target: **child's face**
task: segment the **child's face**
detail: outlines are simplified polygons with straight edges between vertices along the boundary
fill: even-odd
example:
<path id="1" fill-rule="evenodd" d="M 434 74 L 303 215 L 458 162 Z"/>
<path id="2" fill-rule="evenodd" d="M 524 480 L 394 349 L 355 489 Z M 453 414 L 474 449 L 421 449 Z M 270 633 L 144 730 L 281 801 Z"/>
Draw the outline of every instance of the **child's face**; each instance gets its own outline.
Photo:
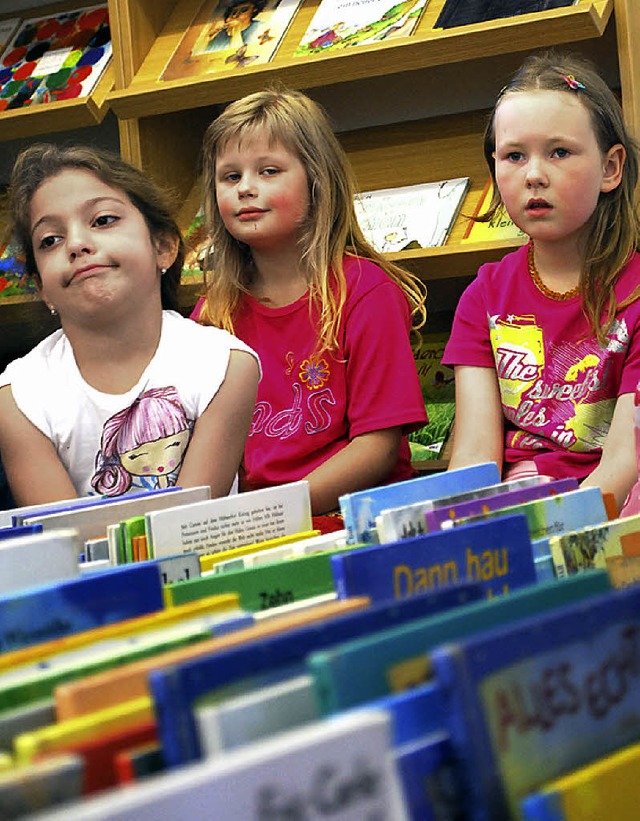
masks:
<path id="1" fill-rule="evenodd" d="M 577 241 L 585 224 L 595 209 L 600 193 L 615 187 L 608 178 L 609 155 L 603 155 L 598 145 L 588 110 L 576 94 L 546 90 L 508 93 L 498 106 L 495 117 L 495 142 L 496 180 L 504 204 L 511 218 L 520 229 L 538 241 Z"/>
<path id="2" fill-rule="evenodd" d="M 306 171 L 298 156 L 279 143 L 270 143 L 263 131 L 258 130 L 239 143 L 237 139 L 229 143 L 217 156 L 215 188 L 218 207 L 223 221 L 230 234 L 254 249 L 281 252 L 295 249 L 300 233 L 300 228 L 309 210 L 309 189 Z"/>
<path id="3" fill-rule="evenodd" d="M 143 217 L 124 192 L 106 185 L 91 172 L 80 169 L 67 169 L 48 179 L 38 188 L 32 200 L 30 213 L 34 254 L 41 281 L 41 290 L 44 300 L 58 311 L 63 321 L 74 316 L 97 316 L 96 312 L 107 307 L 111 309 L 129 309 L 148 301 L 152 294 L 159 291 L 160 268 L 171 264 L 156 247 Z"/>

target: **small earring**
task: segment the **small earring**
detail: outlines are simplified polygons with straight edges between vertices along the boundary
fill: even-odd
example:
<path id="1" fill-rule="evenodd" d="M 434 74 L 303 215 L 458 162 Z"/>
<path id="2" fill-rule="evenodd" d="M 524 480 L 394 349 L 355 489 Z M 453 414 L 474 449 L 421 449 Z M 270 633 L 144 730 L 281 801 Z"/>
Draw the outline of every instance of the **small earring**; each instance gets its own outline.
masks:
<path id="1" fill-rule="evenodd" d="M 53 306 L 50 306 L 49 308 L 51 316 L 56 317 L 58 316 L 58 314 L 56 310 Z"/>
<path id="2" fill-rule="evenodd" d="M 162 268 L 161 269 L 161 275 L 164 276 L 166 274 L 167 270 L 168 269 L 164 267 Z"/>

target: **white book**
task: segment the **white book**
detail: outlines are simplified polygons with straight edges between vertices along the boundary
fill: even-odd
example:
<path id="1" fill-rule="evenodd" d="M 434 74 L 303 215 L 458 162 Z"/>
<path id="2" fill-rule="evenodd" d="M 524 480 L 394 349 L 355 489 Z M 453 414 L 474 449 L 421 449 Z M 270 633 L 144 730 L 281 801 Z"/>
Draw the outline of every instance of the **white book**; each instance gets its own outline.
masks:
<path id="1" fill-rule="evenodd" d="M 308 481 L 300 481 L 269 488 L 210 500 L 173 509 L 146 513 L 146 528 L 148 548 L 155 558 L 189 552 L 205 555 L 313 529 Z"/>
<path id="2" fill-rule="evenodd" d="M 231 750 L 261 739 L 272 737 L 276 734 L 311 722 L 319 719 L 312 676 L 301 675 L 230 698 L 218 704 L 204 705 L 195 709 L 195 717 L 202 750 L 205 757 L 215 757 Z"/>
<path id="3" fill-rule="evenodd" d="M 176 490 L 166 493 L 152 493 L 128 498 L 124 495 L 121 500 L 87 507 L 80 506 L 67 511 L 29 516 L 24 519 L 24 524 L 41 523 L 45 531 L 71 527 L 78 531 L 81 546 L 88 539 L 101 537 L 107 534 L 108 526 L 129 518 L 143 515 L 150 511 L 160 510 L 210 499 L 210 486 L 203 486 Z"/>
<path id="4" fill-rule="evenodd" d="M 0 594 L 13 593 L 26 588 L 79 577 L 78 556 L 83 546 L 74 529 L 60 529 L 54 531 L 17 537 L 0 541 Z"/>
<path id="5" fill-rule="evenodd" d="M 391 821 L 406 821 L 408 816 L 390 745 L 390 717 L 385 711 L 362 710 L 297 728 L 233 751 L 218 759 L 209 759 L 177 769 L 159 777 L 77 802 L 32 818 L 53 819 L 60 821 L 132 821 L 170 821 L 184 819 L 191 821 L 237 821 L 244 819 L 295 817 L 313 821 L 330 818 L 334 821 L 359 821 L 376 818 Z"/>
<path id="6" fill-rule="evenodd" d="M 372 191 L 358 194 L 354 202 L 359 225 L 368 240 L 378 252 L 389 253 L 417 247 L 424 248 L 444 245 L 460 209 L 469 187 L 469 177 L 454 179 Z"/>
<path id="7" fill-rule="evenodd" d="M 255 621 L 262 621 L 287 615 L 337 600 L 337 595 L 336 591 L 327 593 L 316 596 L 303 599 L 279 606 L 269 608 L 253 613 Z"/>

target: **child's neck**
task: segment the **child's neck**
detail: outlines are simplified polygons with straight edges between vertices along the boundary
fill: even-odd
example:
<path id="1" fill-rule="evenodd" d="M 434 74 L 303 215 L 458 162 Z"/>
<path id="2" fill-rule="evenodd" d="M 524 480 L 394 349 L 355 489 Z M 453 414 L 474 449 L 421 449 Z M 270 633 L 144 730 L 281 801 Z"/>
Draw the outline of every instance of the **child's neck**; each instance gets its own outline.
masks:
<path id="1" fill-rule="evenodd" d="M 538 275 L 546 286 L 553 291 L 561 293 L 567 292 L 578 286 L 583 263 L 582 255 L 574 242 L 570 246 L 566 243 L 546 243 L 534 242 L 534 260 Z"/>
<path id="2" fill-rule="evenodd" d="M 162 328 L 162 313 L 155 316 L 141 317 L 136 326 L 95 328 L 90 331 L 76 327 L 64 328 L 73 350 L 77 366 L 84 380 L 92 387 L 100 392 L 114 395 L 126 393 L 136 385 L 157 350 Z"/>
<path id="3" fill-rule="evenodd" d="M 299 252 L 277 255 L 253 252 L 255 271 L 250 291 L 253 297 L 272 307 L 280 307 L 291 304 L 296 301 L 307 292 L 308 288 L 306 277 L 301 269 Z"/>

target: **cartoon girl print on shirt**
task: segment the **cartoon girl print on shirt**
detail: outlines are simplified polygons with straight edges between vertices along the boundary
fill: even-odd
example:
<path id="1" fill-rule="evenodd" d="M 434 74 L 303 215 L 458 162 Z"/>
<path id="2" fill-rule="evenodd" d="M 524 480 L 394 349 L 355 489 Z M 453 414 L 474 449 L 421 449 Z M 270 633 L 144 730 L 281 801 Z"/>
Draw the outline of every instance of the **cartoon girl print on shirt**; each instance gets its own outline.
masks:
<path id="1" fill-rule="evenodd" d="M 181 464 L 189 442 L 194 421 L 188 419 L 174 387 L 153 388 L 143 393 L 131 405 L 109 418 L 104 425 L 101 441 L 101 448 L 96 458 L 96 469 L 91 481 L 92 486 L 98 494 L 108 496 L 119 496 L 134 488 L 149 490 L 164 488 L 175 485 Z"/>

